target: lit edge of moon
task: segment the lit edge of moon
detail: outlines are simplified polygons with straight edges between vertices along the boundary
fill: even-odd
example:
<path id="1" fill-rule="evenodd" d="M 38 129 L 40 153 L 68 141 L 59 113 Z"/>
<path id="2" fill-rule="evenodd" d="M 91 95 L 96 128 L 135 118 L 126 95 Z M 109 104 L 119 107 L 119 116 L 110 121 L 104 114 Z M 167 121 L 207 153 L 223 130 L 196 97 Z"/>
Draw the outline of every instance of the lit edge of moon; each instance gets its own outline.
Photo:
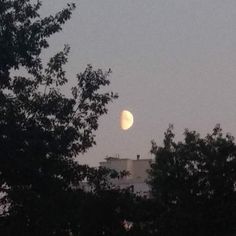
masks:
<path id="1" fill-rule="evenodd" d="M 134 119 L 132 113 L 126 110 L 124 110 L 121 112 L 120 121 L 120 125 L 122 130 L 127 130 L 131 128 L 134 122 Z"/>

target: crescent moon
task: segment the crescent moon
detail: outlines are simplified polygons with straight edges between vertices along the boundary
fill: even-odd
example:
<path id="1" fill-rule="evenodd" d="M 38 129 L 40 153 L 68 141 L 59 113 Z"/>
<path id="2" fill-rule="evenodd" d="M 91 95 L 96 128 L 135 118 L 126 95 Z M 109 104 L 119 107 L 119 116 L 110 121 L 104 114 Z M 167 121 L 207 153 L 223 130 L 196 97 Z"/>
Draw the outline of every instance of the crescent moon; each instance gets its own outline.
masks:
<path id="1" fill-rule="evenodd" d="M 132 113 L 126 110 L 124 110 L 121 112 L 120 121 L 120 125 L 122 130 L 127 130 L 132 127 L 133 123 L 134 123 L 134 119 Z"/>

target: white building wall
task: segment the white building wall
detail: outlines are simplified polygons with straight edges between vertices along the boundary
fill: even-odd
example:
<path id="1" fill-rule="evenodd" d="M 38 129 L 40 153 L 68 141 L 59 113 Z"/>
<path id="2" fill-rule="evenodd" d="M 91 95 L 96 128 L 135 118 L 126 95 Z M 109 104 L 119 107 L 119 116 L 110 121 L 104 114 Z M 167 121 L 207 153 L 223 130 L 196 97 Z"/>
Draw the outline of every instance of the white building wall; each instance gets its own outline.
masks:
<path id="1" fill-rule="evenodd" d="M 148 176 L 147 170 L 151 168 L 150 167 L 151 159 L 139 159 L 135 160 L 129 159 L 122 159 L 114 157 L 108 157 L 105 162 L 101 162 L 100 165 L 101 166 L 118 171 L 128 171 L 130 175 L 124 177 L 124 178 L 120 179 L 116 179 L 112 181 L 113 183 L 114 184 L 121 188 L 128 188 L 128 187 L 132 188 L 134 192 L 140 195 L 149 196 L 150 189 L 147 183 L 146 183 Z"/>
<path id="2" fill-rule="evenodd" d="M 133 175 L 133 165 L 132 160 L 128 159 L 124 159 L 109 157 L 110 158 L 106 158 L 106 162 L 100 162 L 100 166 L 115 170 L 118 172 L 126 170 L 127 171 L 131 174 L 124 177 L 127 179 L 131 179 Z"/>
<path id="3" fill-rule="evenodd" d="M 148 176 L 148 173 L 147 172 L 150 168 L 150 160 L 145 159 L 141 159 L 139 160 L 133 160 L 133 178 L 135 179 L 139 179 L 143 181 L 147 180 Z"/>

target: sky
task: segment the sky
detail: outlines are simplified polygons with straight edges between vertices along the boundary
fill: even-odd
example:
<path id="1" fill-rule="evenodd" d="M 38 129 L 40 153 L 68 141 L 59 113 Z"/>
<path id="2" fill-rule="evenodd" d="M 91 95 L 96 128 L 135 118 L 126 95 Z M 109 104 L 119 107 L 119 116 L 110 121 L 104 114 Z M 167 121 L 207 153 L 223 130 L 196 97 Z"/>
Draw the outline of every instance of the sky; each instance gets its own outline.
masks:
<path id="1" fill-rule="evenodd" d="M 110 104 L 108 114 L 99 120 L 99 128 L 95 134 L 97 145 L 92 148 L 84 155 L 77 156 L 80 163 L 96 166 L 107 156 L 113 156 L 118 154 L 122 158 L 128 158 L 135 159 L 138 153 L 143 158 L 150 158 L 151 140 L 155 140 L 160 145 L 162 144 L 164 133 L 170 124 L 174 124 L 177 141 L 183 139 L 184 128 L 199 131 L 203 137 L 214 128 L 215 124 L 220 123 L 224 131 L 236 136 L 236 0 L 89 0 L 76 0 L 77 8 L 73 13 L 72 19 L 64 26 L 63 31 L 53 37 L 50 41 L 51 48 L 44 55 L 49 56 L 63 48 L 63 44 L 70 44 L 71 50 L 67 67 L 69 86 L 76 82 L 75 75 L 84 70 L 87 64 L 92 64 L 95 68 L 112 69 L 111 82 L 109 89 L 119 94 L 119 99 Z M 41 10 L 43 15 L 51 14 L 62 8 L 69 1 L 63 0 L 43 0 L 43 6 Z M 120 129 L 119 119 L 120 113 L 124 109 L 130 111 L 134 117 L 134 124 L 132 128 L 126 131 Z"/>

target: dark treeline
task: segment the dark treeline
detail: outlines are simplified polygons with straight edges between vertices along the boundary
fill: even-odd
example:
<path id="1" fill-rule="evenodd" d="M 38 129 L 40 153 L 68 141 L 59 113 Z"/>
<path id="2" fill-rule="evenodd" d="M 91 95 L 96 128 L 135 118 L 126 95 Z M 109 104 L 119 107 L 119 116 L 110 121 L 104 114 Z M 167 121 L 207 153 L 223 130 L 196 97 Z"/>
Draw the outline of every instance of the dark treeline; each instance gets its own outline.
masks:
<path id="1" fill-rule="evenodd" d="M 135 195 L 127 189 L 115 189 L 108 180 L 123 174 L 102 168 L 95 169 L 78 163 L 75 158 L 86 151 L 95 144 L 94 131 L 98 129 L 98 118 L 107 113 L 107 105 L 119 96 L 115 93 L 103 90 L 110 82 L 108 78 L 111 71 L 96 70 L 89 64 L 84 72 L 76 74 L 77 85 L 71 89 L 71 96 L 66 96 L 61 89 L 69 80 L 64 69 L 70 48 L 68 44 L 45 64 L 41 58 L 41 52 L 49 47 L 48 40 L 52 35 L 61 31 L 63 26 L 70 18 L 76 4 L 68 4 L 58 13 L 45 17 L 40 16 L 41 1 L 19 0 L 0 0 L 0 235 L 7 236 L 86 236 L 161 235 L 232 236 L 236 235 L 236 145 L 232 136 L 223 134 L 219 126 L 215 127 L 212 133 L 203 138 L 196 132 L 185 130 L 183 142 L 175 142 L 172 126 L 166 131 L 163 146 L 158 147 L 153 141 L 151 150 L 156 160 L 152 163 L 148 181 L 151 187 L 151 197 L 147 199 Z M 90 191 L 85 191 L 82 184 L 85 179 L 89 183 Z"/>

